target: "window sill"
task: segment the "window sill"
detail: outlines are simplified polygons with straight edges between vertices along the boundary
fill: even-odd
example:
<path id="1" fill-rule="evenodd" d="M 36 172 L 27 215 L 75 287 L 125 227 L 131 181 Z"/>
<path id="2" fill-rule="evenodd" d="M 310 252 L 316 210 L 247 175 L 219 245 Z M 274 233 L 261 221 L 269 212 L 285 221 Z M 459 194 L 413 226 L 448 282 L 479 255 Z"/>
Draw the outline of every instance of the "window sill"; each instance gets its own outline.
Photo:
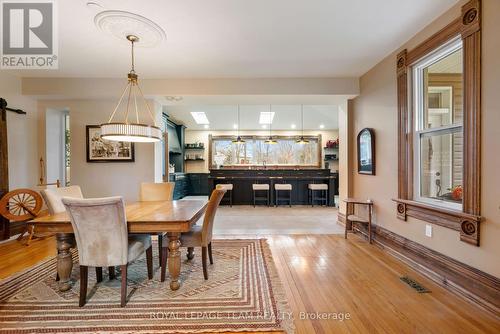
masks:
<path id="1" fill-rule="evenodd" d="M 442 208 L 434 206 L 424 203 L 411 200 L 397 199 L 393 199 L 397 204 L 397 217 L 402 220 L 406 221 L 408 216 L 434 224 L 455 230 L 460 232 L 460 240 L 479 247 L 480 223 L 483 217 L 480 216 L 469 214 L 459 211 Z"/>

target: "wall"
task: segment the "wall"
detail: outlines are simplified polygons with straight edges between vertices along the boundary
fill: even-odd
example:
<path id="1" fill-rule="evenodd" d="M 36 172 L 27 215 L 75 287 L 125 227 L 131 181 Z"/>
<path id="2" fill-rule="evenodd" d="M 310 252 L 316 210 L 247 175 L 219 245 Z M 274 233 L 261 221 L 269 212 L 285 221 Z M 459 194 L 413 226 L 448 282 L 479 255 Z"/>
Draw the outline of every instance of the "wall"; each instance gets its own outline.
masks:
<path id="1" fill-rule="evenodd" d="M 98 100 L 56 100 L 50 101 L 46 100 L 38 102 L 38 108 L 40 116 L 39 129 L 39 142 L 40 152 L 45 152 L 45 114 L 47 109 L 68 109 L 70 117 L 71 147 L 71 184 L 81 186 L 84 197 L 100 197 L 121 195 L 128 201 L 138 200 L 140 182 L 155 182 L 155 170 L 159 167 L 155 165 L 155 151 L 160 144 L 142 143 L 135 143 L 135 162 L 97 163 L 87 163 L 86 158 L 86 125 L 97 125 L 106 121 L 116 105 L 116 101 Z"/>
<path id="2" fill-rule="evenodd" d="M 486 218 L 481 227 L 481 247 L 476 247 L 459 241 L 459 232 L 433 225 L 433 238 L 425 237 L 425 222 L 410 218 L 406 223 L 397 219 L 395 205 L 391 199 L 397 197 L 397 176 L 398 172 L 397 137 L 396 57 L 396 53 L 405 48 L 410 50 L 460 15 L 460 6 L 465 2 L 462 1 L 415 36 L 361 77 L 360 82 L 361 95 L 354 100 L 353 126 L 352 139 L 364 127 L 375 128 L 377 160 L 377 176 L 354 174 L 353 185 L 353 195 L 357 197 L 372 198 L 375 202 L 375 223 L 400 235 L 500 278 L 500 262 L 498 258 L 500 251 L 500 210 L 499 206 L 500 196 L 500 176 L 498 172 L 500 164 L 500 155 L 498 151 L 500 139 L 500 100 L 497 95 L 500 90 L 500 40 L 497 35 L 500 30 L 500 0 L 483 0 L 482 45 L 482 206 L 481 214 Z M 356 153 L 354 147 L 353 166 L 356 169 Z"/>
<path id="3" fill-rule="evenodd" d="M 196 162 L 187 162 L 185 172 L 189 173 L 193 173 L 197 172 L 202 173 L 208 173 L 208 137 L 210 133 L 214 136 L 223 135 L 230 135 L 234 136 L 236 134 L 234 130 L 230 131 L 214 131 L 186 130 L 185 135 L 185 143 L 192 143 L 199 142 L 204 144 L 206 149 L 205 148 L 204 157 L 205 161 Z M 329 131 L 304 131 L 304 135 L 316 135 L 321 134 L 322 138 L 322 146 L 323 148 L 328 140 L 333 140 L 338 138 L 338 130 L 331 130 Z M 300 136 L 301 131 L 273 131 L 272 135 Z M 268 136 L 270 131 L 241 131 L 241 135 L 255 135 Z M 338 163 L 334 164 L 330 168 L 338 170 Z"/>
<path id="4" fill-rule="evenodd" d="M 38 161 L 39 157 L 37 144 L 37 129 L 38 115 L 35 100 L 31 98 L 21 95 L 21 79 L 2 71 L 0 74 L 0 97 L 6 99 L 10 107 L 26 111 L 27 115 L 21 115 L 7 111 L 7 126 L 9 161 L 8 169 L 9 177 L 9 185 L 10 189 L 21 188 L 34 188 L 38 181 Z"/>

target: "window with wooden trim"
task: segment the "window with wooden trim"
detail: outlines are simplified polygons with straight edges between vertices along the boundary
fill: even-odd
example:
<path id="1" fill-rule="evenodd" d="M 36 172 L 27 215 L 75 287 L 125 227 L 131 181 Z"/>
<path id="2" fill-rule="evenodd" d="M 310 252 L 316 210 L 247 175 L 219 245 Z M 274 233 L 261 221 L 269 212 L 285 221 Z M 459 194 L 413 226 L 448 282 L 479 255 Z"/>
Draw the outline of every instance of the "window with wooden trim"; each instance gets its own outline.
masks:
<path id="1" fill-rule="evenodd" d="M 480 130 L 480 0 L 473 0 L 463 6 L 461 16 L 413 50 L 403 50 L 397 57 L 397 75 L 399 123 L 398 143 L 399 161 L 397 211 L 397 217 L 406 220 L 408 216 L 460 231 L 460 240 L 479 246 L 480 206 Z"/>

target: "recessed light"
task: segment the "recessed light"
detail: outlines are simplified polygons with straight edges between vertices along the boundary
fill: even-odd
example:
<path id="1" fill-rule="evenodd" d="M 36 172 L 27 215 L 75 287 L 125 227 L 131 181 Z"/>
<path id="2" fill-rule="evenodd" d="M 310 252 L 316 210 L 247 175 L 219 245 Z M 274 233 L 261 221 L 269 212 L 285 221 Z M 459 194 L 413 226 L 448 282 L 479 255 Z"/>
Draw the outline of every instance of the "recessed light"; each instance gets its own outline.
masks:
<path id="1" fill-rule="evenodd" d="M 320 124 L 319 127 L 320 129 L 324 129 L 325 125 L 324 127 L 324 124 Z"/>
<path id="2" fill-rule="evenodd" d="M 265 128 L 266 130 L 267 126 L 266 124 L 262 124 L 261 126 L 264 130 Z"/>
<path id="3" fill-rule="evenodd" d="M 238 129 L 238 125 L 237 124 L 233 124 L 233 129 Z"/>
<path id="4" fill-rule="evenodd" d="M 210 128 L 209 127 L 209 124 L 205 124 L 204 127 L 206 129 Z"/>
<path id="5" fill-rule="evenodd" d="M 291 128 L 294 129 L 296 128 L 296 125 L 295 124 L 291 124 Z"/>
<path id="6" fill-rule="evenodd" d="M 181 96 L 166 96 L 166 99 L 169 101 L 178 102 L 183 100 L 183 97 Z"/>
<path id="7" fill-rule="evenodd" d="M 262 124 L 272 124 L 275 113 L 273 112 L 260 112 L 259 123 Z"/>
<path id="8" fill-rule="evenodd" d="M 197 124 L 209 124 L 209 121 L 205 113 L 206 112 L 191 112 L 191 114 L 193 118 Z"/>

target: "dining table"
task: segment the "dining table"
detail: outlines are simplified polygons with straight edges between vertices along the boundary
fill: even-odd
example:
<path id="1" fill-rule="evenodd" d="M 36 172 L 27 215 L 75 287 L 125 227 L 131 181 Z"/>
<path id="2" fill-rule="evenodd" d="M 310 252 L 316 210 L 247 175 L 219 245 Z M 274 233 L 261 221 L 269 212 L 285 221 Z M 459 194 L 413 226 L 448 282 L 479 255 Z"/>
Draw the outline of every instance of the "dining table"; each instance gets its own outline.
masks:
<path id="1" fill-rule="evenodd" d="M 170 276 L 170 289 L 175 290 L 180 288 L 181 283 L 179 279 L 181 267 L 181 260 L 180 251 L 181 243 L 180 239 L 181 233 L 190 231 L 192 227 L 205 213 L 209 201 L 203 200 L 177 200 L 173 201 L 143 201 L 127 203 L 125 207 L 127 223 L 129 233 L 158 234 L 166 234 L 166 240 L 162 240 L 165 248 L 168 241 L 168 268 Z M 40 232 L 51 232 L 56 233 L 58 287 L 60 291 L 66 291 L 71 289 L 71 275 L 73 264 L 71 248 L 76 247 L 72 225 L 67 211 L 35 218 L 27 223 Z"/>

